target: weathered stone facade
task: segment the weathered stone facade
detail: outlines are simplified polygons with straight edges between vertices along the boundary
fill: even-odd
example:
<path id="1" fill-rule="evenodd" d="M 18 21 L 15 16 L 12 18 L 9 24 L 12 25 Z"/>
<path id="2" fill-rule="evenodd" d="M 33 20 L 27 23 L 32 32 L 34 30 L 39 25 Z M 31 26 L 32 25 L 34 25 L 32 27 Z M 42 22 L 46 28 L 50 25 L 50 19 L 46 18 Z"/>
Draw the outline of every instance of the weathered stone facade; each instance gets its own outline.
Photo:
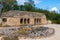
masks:
<path id="1" fill-rule="evenodd" d="M 7 13 L 2 13 L 2 17 L 1 15 L 2 21 L 2 25 L 7 25 L 14 26 L 27 25 L 35 25 L 46 24 L 46 16 L 41 13 L 31 12 L 24 11 L 20 11 L 12 10 L 14 11 L 5 12 Z"/>

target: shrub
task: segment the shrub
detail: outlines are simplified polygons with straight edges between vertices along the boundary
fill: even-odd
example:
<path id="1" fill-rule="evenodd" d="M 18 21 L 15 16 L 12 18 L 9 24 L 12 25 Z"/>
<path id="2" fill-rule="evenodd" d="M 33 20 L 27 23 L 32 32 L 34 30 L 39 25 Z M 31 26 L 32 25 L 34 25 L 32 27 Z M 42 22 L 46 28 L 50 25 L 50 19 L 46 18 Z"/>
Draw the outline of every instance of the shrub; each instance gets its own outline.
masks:
<path id="1" fill-rule="evenodd" d="M 22 29 L 16 32 L 19 34 L 23 34 L 24 35 L 29 34 L 28 30 L 23 28 L 24 29 Z"/>

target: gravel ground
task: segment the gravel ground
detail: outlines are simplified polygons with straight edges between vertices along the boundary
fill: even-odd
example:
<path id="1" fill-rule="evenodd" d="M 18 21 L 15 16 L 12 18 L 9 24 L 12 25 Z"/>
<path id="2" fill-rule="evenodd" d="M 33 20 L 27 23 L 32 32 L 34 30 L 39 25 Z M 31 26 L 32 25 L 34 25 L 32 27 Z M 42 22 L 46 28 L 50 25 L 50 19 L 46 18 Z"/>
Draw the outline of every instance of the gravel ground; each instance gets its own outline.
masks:
<path id="1" fill-rule="evenodd" d="M 0 35 L 7 35 L 5 36 L 10 35 L 16 31 L 19 27 L 0 27 Z"/>
<path id="2" fill-rule="evenodd" d="M 46 25 L 43 26 L 47 27 L 50 27 L 55 29 L 55 34 L 53 36 L 45 38 L 41 38 L 40 40 L 60 40 L 60 24 L 50 24 Z"/>
<path id="3" fill-rule="evenodd" d="M 55 34 L 49 37 L 46 37 L 46 38 L 40 38 L 40 39 L 30 39 L 31 38 L 23 39 L 23 38 L 20 38 L 19 40 L 60 40 L 60 24 L 47 24 L 47 25 L 43 25 L 44 26 L 46 27 L 54 28 L 55 29 Z M 41 26 L 42 26 L 42 25 Z"/>
<path id="4" fill-rule="evenodd" d="M 46 27 L 54 28 L 55 29 L 55 34 L 49 37 L 46 37 L 46 38 L 40 38 L 40 39 L 30 39 L 31 38 L 23 39 L 23 38 L 20 38 L 19 40 L 60 40 L 60 24 L 47 24 L 47 25 L 43 25 L 44 26 Z M 11 28 L 14 28 L 14 29 L 12 29 L 13 30 L 15 29 L 15 27 L 10 27 L 10 28 L 7 28 L 5 27 L 4 29 L 3 27 L 0 28 L 0 33 L 3 33 L 4 35 L 5 33 L 12 33 L 13 31 L 8 31 L 11 30 Z M 8 30 L 8 29 L 10 29 Z M 41 25 L 42 26 L 42 25 Z M 18 27 L 17 27 L 18 28 Z M 6 34 L 7 35 L 7 34 Z"/>

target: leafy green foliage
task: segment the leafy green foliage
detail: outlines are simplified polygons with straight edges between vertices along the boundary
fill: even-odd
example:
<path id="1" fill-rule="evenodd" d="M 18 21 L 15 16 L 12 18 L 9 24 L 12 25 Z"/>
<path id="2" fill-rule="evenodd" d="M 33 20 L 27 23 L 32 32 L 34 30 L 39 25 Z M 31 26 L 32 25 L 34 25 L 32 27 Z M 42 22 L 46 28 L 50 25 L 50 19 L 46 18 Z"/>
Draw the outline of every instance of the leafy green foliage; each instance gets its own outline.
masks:
<path id="1" fill-rule="evenodd" d="M 16 10 L 15 9 L 17 10 L 18 9 L 17 2 L 16 0 L 2 0 L 1 3 L 3 6 L 3 12 L 9 11 L 10 10 L 14 10 L 12 9 Z"/>
<path id="2" fill-rule="evenodd" d="M 24 29 L 22 29 L 16 32 L 19 34 L 23 34 L 24 35 L 29 34 L 28 30 Z"/>
<path id="3" fill-rule="evenodd" d="M 35 7 L 34 2 L 35 1 L 29 0 L 29 2 L 25 2 L 24 5 L 19 5 L 19 6 L 15 3 L 17 3 L 16 0 L 3 0 L 3 7 L 4 5 L 3 12 L 5 12 L 13 9 L 14 10 L 27 11 L 37 12 L 45 14 L 47 18 L 47 20 L 51 20 L 53 23 L 57 23 L 60 24 L 60 14 L 59 14 L 56 12 L 50 12 L 47 10 L 39 9 Z"/>

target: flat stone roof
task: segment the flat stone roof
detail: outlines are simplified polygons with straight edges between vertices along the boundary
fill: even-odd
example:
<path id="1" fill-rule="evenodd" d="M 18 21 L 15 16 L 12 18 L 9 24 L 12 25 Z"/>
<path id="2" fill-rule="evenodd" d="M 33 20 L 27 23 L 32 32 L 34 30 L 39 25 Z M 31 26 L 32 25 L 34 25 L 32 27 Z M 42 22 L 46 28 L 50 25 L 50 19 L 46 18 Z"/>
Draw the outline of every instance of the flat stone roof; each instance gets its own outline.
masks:
<path id="1" fill-rule="evenodd" d="M 2 13 L 1 17 L 23 17 L 21 16 L 25 17 L 23 16 L 35 17 L 39 17 L 43 16 L 43 13 L 33 12 L 22 11 L 14 10 L 10 10 L 10 11 Z"/>

